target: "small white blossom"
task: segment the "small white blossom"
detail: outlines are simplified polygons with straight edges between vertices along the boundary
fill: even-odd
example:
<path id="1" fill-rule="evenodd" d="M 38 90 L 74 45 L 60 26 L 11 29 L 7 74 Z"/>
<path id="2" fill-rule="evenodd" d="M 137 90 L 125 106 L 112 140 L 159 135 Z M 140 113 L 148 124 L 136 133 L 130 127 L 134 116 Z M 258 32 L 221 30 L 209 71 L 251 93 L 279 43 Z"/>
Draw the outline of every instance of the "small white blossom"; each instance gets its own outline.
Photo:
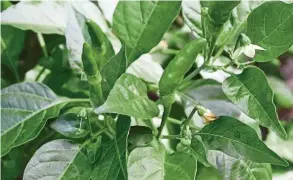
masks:
<path id="1" fill-rule="evenodd" d="M 242 54 L 246 55 L 247 57 L 252 58 L 255 56 L 255 51 L 258 50 L 265 50 L 265 49 L 259 46 L 253 44 L 250 44 L 240 47 L 233 53 L 232 58 L 232 59 L 236 59 Z"/>

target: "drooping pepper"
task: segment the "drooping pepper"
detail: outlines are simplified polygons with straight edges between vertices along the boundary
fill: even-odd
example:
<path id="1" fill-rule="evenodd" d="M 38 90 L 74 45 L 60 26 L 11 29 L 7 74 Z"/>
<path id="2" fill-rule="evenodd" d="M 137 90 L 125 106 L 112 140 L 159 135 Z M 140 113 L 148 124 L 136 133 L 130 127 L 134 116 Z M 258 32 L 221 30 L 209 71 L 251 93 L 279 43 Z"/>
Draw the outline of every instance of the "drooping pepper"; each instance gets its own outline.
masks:
<path id="1" fill-rule="evenodd" d="M 166 96 L 174 93 L 174 92 L 178 87 L 183 80 L 184 79 L 184 75 L 189 71 L 193 64 L 197 56 L 203 49 L 205 47 L 206 41 L 205 39 L 197 39 L 186 45 L 176 56 L 168 65 L 163 74 L 159 82 L 159 88 L 161 97 L 162 96 Z"/>

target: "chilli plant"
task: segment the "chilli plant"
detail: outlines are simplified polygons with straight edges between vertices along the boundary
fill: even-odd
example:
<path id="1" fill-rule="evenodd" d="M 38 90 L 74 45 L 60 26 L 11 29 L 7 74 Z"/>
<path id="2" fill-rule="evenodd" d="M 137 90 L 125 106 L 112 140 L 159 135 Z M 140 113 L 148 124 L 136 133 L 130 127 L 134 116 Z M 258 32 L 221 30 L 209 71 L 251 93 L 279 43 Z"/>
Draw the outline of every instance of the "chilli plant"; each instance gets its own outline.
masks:
<path id="1" fill-rule="evenodd" d="M 46 180 L 66 179 L 95 180 L 192 180 L 196 179 L 267 180 L 272 179 L 274 172 L 292 169 L 293 135 L 289 121 L 280 121 L 276 108 L 293 108 L 293 93 L 281 78 L 279 69 L 280 63 L 279 56 L 289 51 L 293 43 L 293 3 L 278 1 L 138 1 L 85 1 L 25 1 L 17 2 L 1 1 L 1 86 L 1 167 L 3 179 Z"/>

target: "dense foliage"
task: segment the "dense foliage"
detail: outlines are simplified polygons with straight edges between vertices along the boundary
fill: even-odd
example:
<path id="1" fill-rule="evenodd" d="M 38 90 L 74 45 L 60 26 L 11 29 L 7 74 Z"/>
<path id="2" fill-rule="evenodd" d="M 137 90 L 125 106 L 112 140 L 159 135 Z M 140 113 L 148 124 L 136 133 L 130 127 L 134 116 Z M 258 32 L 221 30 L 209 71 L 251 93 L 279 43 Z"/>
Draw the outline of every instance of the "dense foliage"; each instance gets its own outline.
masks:
<path id="1" fill-rule="evenodd" d="M 284 54 L 292 55 L 293 33 L 293 4 L 280 1 L 151 1 L 85 1 L 25 1 L 17 2 L 1 1 L 1 172 L 1 179 L 6 180 L 22 179 L 27 180 L 47 179 L 138 180 L 192 180 L 196 179 L 269 180 L 279 174 L 293 170 L 293 140 L 292 117 L 280 118 L 277 110 L 293 108 L 293 97 L 292 92 L 280 74 L 280 56 Z M 293 72 L 292 64 L 289 71 Z"/>

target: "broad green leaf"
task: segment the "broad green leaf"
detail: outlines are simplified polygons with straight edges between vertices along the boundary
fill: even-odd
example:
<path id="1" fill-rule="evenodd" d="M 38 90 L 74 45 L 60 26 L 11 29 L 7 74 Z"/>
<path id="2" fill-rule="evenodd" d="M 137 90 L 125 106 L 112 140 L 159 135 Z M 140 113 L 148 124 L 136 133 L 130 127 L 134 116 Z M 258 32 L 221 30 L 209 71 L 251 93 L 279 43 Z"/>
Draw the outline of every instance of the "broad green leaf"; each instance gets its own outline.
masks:
<path id="1" fill-rule="evenodd" d="M 5 25 L 1 25 L 1 64 L 3 64 L 7 66 L 11 71 L 14 75 L 17 81 L 19 80 L 18 67 L 18 61 L 20 57 L 20 54 L 23 48 L 25 36 L 25 32 L 14 27 Z"/>
<path id="2" fill-rule="evenodd" d="M 285 166 L 289 164 L 272 151 L 259 139 L 257 134 L 252 128 L 238 120 L 231 117 L 226 116 L 222 116 L 218 118 L 218 119 L 207 125 L 196 134 L 201 136 L 204 144 L 211 150 L 217 150 L 221 151 L 230 156 L 240 159 L 247 159 L 255 162 L 262 163 L 267 163 Z"/>
<path id="3" fill-rule="evenodd" d="M 168 155 L 166 155 L 164 165 L 165 171 L 165 175 L 164 179 L 167 180 L 194 180 L 195 178 L 196 173 L 197 169 L 197 162 L 194 156 L 190 154 L 181 152 L 175 152 L 175 153 Z"/>
<path id="4" fill-rule="evenodd" d="M 254 59 L 256 61 L 260 62 L 269 61 L 277 57 L 289 49 L 293 43 L 293 3 L 289 4 L 279 1 L 274 2 L 268 2 L 264 3 L 252 11 L 249 16 L 247 22 L 247 31 L 246 33 L 254 44 L 258 45 L 265 49 L 265 51 L 259 51 Z"/>
<path id="5" fill-rule="evenodd" d="M 209 151 L 208 156 L 209 154 L 209 160 L 214 167 L 217 168 L 223 179 L 228 180 L 236 180 L 234 179 L 241 180 L 271 180 L 272 178 L 272 172 L 270 164 L 252 162 L 252 161 L 241 159 L 237 159 L 229 156 L 219 151 L 217 151 L 211 150 L 213 151 Z"/>
<path id="6" fill-rule="evenodd" d="M 137 1 L 119 1 L 114 13 L 113 26 L 113 30 L 118 37 L 126 44 L 126 53 L 128 64 L 132 63 L 135 60 L 141 55 L 148 52 L 155 46 L 159 43 L 163 35 L 168 29 L 179 13 L 180 9 L 181 1 Z"/>
<path id="7" fill-rule="evenodd" d="M 90 178 L 91 168 L 91 164 L 86 154 L 84 146 L 82 145 L 75 144 L 67 140 L 63 139 L 59 139 L 47 143 L 37 150 L 27 165 L 24 173 L 23 180 L 37 180 L 41 179 L 54 180 L 81 179 L 85 179 L 85 180 Z"/>
<path id="8" fill-rule="evenodd" d="M 266 1 L 264 0 L 261 0 L 257 1 L 242 1 L 234 8 L 232 12 L 233 19 L 237 25 L 237 23 L 240 23 L 244 21 L 247 21 L 248 15 L 256 8 L 260 5 Z"/>
<path id="9" fill-rule="evenodd" d="M 159 114 L 158 106 L 152 101 L 148 99 L 146 86 L 141 80 L 132 75 L 128 74 L 123 74 L 117 81 L 114 86 L 110 93 L 108 98 L 104 104 L 95 109 L 96 114 L 107 113 L 114 113 L 121 114 L 143 119 L 153 118 Z"/>
<path id="10" fill-rule="evenodd" d="M 102 67 L 101 74 L 103 79 L 102 84 L 103 94 L 104 98 L 107 98 L 111 90 L 114 86 L 115 83 L 124 72 L 126 72 L 127 66 L 127 64 L 125 54 L 125 48 L 123 45 L 119 52 L 108 61 L 103 68 Z"/>
<path id="11" fill-rule="evenodd" d="M 137 148 L 132 151 L 131 152 L 128 159 L 128 180 L 138 180 L 136 179 L 145 180 L 164 180 L 164 171 L 165 151 L 161 146 L 160 148 L 154 147 L 143 147 L 141 148 Z"/>
<path id="12" fill-rule="evenodd" d="M 256 67 L 249 67 L 244 69 L 242 73 L 238 75 L 232 75 L 223 82 L 222 87 L 225 93 L 231 100 L 234 103 L 246 114 L 257 121 L 262 125 L 268 128 L 278 134 L 281 138 L 286 138 L 287 134 L 282 126 L 279 121 L 276 112 L 276 108 L 273 102 L 273 92 L 267 81 L 265 74 L 261 70 Z"/>
<path id="13" fill-rule="evenodd" d="M 53 34 L 51 33 L 59 34 L 63 34 L 66 27 L 66 21 L 67 19 L 66 14 L 66 10 L 65 6 L 66 2 L 41 1 L 40 2 L 26 1 L 22 1 L 13 6 L 10 7 L 1 13 L 1 24 L 5 24 L 15 26 L 13 27 L 19 28 L 23 30 L 32 30 L 36 32 L 48 34 Z"/>
<path id="14" fill-rule="evenodd" d="M 100 158 L 96 163 L 95 167 L 92 173 L 91 178 L 94 180 L 96 179 L 101 180 L 127 180 L 128 175 L 127 170 L 127 141 L 128 135 L 130 128 L 130 121 L 131 123 L 130 117 L 121 115 L 119 115 L 116 125 L 116 137 L 111 141 L 102 145 L 101 154 Z"/>
<path id="15" fill-rule="evenodd" d="M 87 136 L 88 132 L 89 133 L 85 128 L 86 119 L 82 117 L 81 117 L 77 114 L 71 113 L 67 113 L 60 116 L 54 121 L 51 124 L 50 122 L 50 127 L 61 134 L 67 137 L 72 138 L 81 138 Z"/>
<path id="16" fill-rule="evenodd" d="M 285 108 L 291 108 L 293 105 L 293 93 L 284 81 L 282 81 L 282 80 L 272 76 L 270 76 L 269 78 L 268 76 L 268 81 L 274 92 L 274 99 L 277 105 L 279 105 Z"/>
<path id="17" fill-rule="evenodd" d="M 100 155 L 101 151 L 102 137 L 103 136 L 99 136 L 92 139 L 91 139 L 90 143 L 87 143 L 85 147 L 87 152 L 87 155 L 89 159 L 92 162 L 90 163 L 95 163 Z"/>
<path id="18" fill-rule="evenodd" d="M 15 84 L 1 90 L 1 154 L 2 156 L 9 152 L 11 148 L 21 145 L 35 138 L 39 133 L 44 126 L 47 120 L 48 119 L 56 117 L 59 113 L 59 111 L 63 106 L 72 101 L 71 99 L 57 98 L 54 92 L 50 90 L 47 86 L 39 83 L 33 83 L 25 82 L 23 83 Z"/>

